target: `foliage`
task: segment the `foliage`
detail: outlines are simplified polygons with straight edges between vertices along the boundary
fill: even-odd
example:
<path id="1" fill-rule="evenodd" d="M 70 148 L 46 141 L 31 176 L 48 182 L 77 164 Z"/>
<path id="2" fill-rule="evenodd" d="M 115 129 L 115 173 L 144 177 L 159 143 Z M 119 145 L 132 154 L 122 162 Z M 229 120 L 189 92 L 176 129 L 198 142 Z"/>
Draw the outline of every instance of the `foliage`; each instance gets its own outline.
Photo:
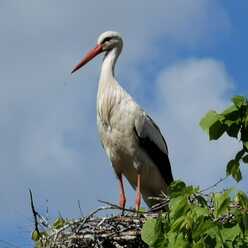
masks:
<path id="1" fill-rule="evenodd" d="M 192 247 L 196 248 L 221 247 L 248 247 L 248 198 L 244 192 L 233 192 L 233 190 L 228 190 L 221 193 L 213 193 L 207 196 L 203 196 L 203 194 L 198 187 L 186 186 L 182 181 L 174 181 L 170 188 L 170 196 L 169 211 L 161 214 L 159 218 L 147 220 L 143 227 L 142 234 L 142 239 L 151 247 L 157 248 L 168 247 Z"/>
<path id="2" fill-rule="evenodd" d="M 151 218 L 147 220 L 142 229 L 142 238 L 151 248 L 159 248 L 166 247 L 170 248 L 177 247 L 209 248 L 215 247 L 220 248 L 239 247 L 241 248 L 248 247 L 248 197 L 245 192 L 237 191 L 231 188 L 221 192 L 215 192 L 210 194 L 206 194 L 197 187 L 191 186 L 187 186 L 183 181 L 175 181 L 170 185 L 169 192 L 169 200 L 168 211 L 160 214 L 159 218 Z M 208 112 L 199 124 L 208 134 L 210 140 L 217 140 L 225 133 L 229 136 L 237 139 L 242 143 L 242 148 L 233 159 L 228 162 L 226 169 L 226 174 L 231 176 L 237 181 L 242 180 L 242 174 L 240 168 L 240 162 L 248 163 L 248 102 L 246 98 L 241 96 L 232 97 L 232 105 L 220 113 L 213 111 Z"/>
<path id="3" fill-rule="evenodd" d="M 215 111 L 210 111 L 201 119 L 200 125 L 208 134 L 210 140 L 217 140 L 225 133 L 229 136 L 238 139 L 242 142 L 242 150 L 238 151 L 234 159 L 230 160 L 227 165 L 226 170 L 226 174 L 232 176 L 238 183 L 242 178 L 240 167 L 240 162 L 248 164 L 248 101 L 246 97 L 240 96 L 236 96 L 232 98 L 232 105 L 225 109 L 222 113 L 218 113 Z"/>

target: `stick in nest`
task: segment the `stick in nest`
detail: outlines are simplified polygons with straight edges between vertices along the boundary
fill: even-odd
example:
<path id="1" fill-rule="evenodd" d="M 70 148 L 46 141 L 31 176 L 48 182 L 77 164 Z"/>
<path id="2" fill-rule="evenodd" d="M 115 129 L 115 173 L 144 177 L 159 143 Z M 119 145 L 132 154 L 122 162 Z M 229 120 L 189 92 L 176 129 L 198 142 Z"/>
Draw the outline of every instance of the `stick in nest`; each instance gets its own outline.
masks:
<path id="1" fill-rule="evenodd" d="M 32 192 L 31 189 L 29 189 L 30 201 L 32 211 L 34 219 L 35 225 L 35 230 L 37 233 L 40 239 L 41 236 L 38 225 L 38 218 L 37 218 L 39 214 L 38 213 L 35 209 L 34 205 Z"/>

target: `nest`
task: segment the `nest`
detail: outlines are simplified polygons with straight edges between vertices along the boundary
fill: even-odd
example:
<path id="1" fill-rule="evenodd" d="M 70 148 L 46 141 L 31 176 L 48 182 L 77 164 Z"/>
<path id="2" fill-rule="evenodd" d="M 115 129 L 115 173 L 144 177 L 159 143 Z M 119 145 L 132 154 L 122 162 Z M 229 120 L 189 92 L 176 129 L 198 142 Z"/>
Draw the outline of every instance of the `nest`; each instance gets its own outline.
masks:
<path id="1" fill-rule="evenodd" d="M 130 215 L 120 216 L 120 215 L 108 217 L 95 217 L 93 216 L 89 218 L 86 217 L 81 219 L 80 221 L 73 221 L 68 224 L 60 229 L 53 231 L 47 236 L 43 236 L 40 240 L 41 247 L 48 248 L 74 248 L 78 247 L 82 248 L 86 247 L 107 248 L 122 248 L 126 247 L 131 248 L 133 247 L 138 248 L 148 247 L 141 239 L 140 235 L 142 226 L 146 217 L 129 214 Z"/>
<path id="2" fill-rule="evenodd" d="M 87 216 L 72 220 L 63 219 L 62 217 L 58 218 L 54 223 L 49 223 L 46 218 L 40 215 L 35 209 L 31 189 L 30 194 L 31 206 L 34 218 L 35 226 L 35 230 L 33 233 L 32 237 L 35 242 L 35 248 L 87 248 L 91 247 L 98 248 L 147 248 L 148 246 L 141 240 L 141 229 L 147 218 L 155 218 L 168 202 L 166 200 L 156 205 L 151 209 L 145 212 L 138 212 L 132 209 L 122 209 L 118 206 L 107 202 L 101 201 L 100 202 L 106 205 L 97 209 Z M 117 212 L 117 214 L 108 216 L 104 213 L 108 210 Z"/>
<path id="3" fill-rule="evenodd" d="M 91 247 L 100 248 L 145 248 L 149 247 L 141 240 L 141 230 L 145 220 L 149 217 L 155 217 L 155 213 L 138 214 L 133 212 L 125 214 L 120 214 L 100 217 L 96 215 L 98 212 L 109 209 L 113 209 L 113 207 L 101 207 L 88 216 L 75 220 L 65 221 L 63 225 L 59 228 L 52 226 L 47 227 L 45 232 L 40 231 L 40 237 L 38 241 L 36 241 L 36 247 L 49 248 L 87 248 Z"/>

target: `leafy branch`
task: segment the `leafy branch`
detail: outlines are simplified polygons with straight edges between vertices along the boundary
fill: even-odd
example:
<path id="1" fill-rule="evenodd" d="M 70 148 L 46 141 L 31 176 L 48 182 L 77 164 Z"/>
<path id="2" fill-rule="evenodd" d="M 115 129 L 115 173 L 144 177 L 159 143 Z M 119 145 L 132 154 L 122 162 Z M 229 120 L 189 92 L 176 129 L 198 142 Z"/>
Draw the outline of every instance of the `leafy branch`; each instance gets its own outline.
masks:
<path id="1" fill-rule="evenodd" d="M 232 98 L 232 105 L 225 109 L 222 113 L 218 113 L 215 111 L 210 111 L 204 116 L 200 122 L 200 126 L 208 133 L 210 140 L 217 140 L 225 133 L 229 136 L 233 138 L 239 139 L 240 142 L 242 142 L 242 150 L 238 151 L 236 155 L 233 159 L 229 161 L 226 167 L 226 174 L 232 176 L 238 183 L 242 178 L 242 174 L 240 168 L 240 162 L 248 164 L 248 101 L 246 97 L 242 96 L 236 96 Z"/>
<path id="2" fill-rule="evenodd" d="M 237 192 L 231 189 L 227 190 L 222 193 L 212 193 L 207 196 L 202 194 L 198 187 L 188 186 L 182 181 L 174 181 L 170 187 L 170 196 L 169 211 L 161 214 L 158 218 L 149 218 L 145 223 L 142 230 L 142 238 L 149 246 L 154 248 L 173 247 L 191 247 L 195 248 L 230 247 L 248 247 L 248 197 L 243 191 Z"/>

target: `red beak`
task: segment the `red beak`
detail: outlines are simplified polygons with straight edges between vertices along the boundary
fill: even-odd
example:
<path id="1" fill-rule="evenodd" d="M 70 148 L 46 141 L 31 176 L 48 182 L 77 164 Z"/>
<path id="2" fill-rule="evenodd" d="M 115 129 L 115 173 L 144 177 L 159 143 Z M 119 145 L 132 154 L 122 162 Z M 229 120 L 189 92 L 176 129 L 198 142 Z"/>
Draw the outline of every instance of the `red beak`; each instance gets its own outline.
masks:
<path id="1" fill-rule="evenodd" d="M 76 65 L 74 69 L 73 69 L 71 73 L 73 73 L 79 69 L 91 60 L 96 56 L 102 52 L 103 52 L 102 45 L 98 44 L 97 46 L 88 52 L 78 65 Z"/>

